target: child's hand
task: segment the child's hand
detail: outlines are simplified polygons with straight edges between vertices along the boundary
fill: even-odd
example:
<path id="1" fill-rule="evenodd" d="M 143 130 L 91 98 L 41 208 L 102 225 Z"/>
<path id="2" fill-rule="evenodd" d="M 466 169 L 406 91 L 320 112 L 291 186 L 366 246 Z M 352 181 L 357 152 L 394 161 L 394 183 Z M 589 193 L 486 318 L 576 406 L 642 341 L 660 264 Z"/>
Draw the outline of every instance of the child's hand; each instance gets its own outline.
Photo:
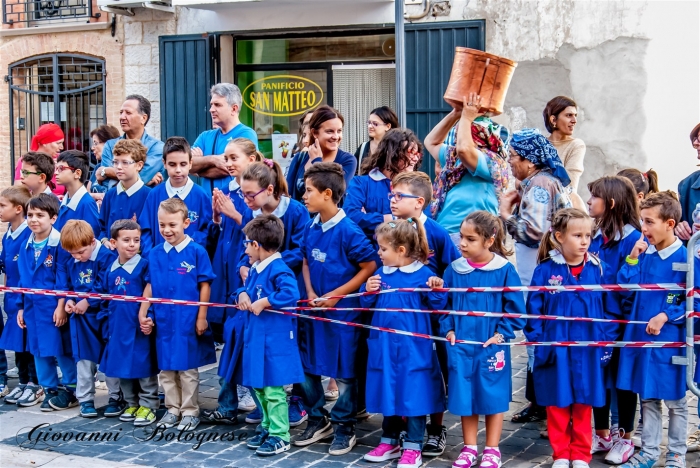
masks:
<path id="1" fill-rule="evenodd" d="M 251 302 L 250 298 L 247 293 L 243 292 L 239 295 L 238 300 L 238 302 L 237 302 L 239 310 L 250 310 Z"/>
<path id="2" fill-rule="evenodd" d="M 649 321 L 646 328 L 646 332 L 651 335 L 659 335 L 660 331 L 663 326 L 668 320 L 668 316 L 663 311 Z"/>
<path id="3" fill-rule="evenodd" d="M 26 325 L 23 318 L 23 309 L 21 309 L 18 311 L 17 318 L 17 323 L 19 327 L 23 329 L 26 328 Z"/>
<path id="4" fill-rule="evenodd" d="M 239 271 L 242 281 L 245 283 L 249 273 L 250 267 L 241 266 Z"/>
<path id="5" fill-rule="evenodd" d="M 334 307 L 339 301 L 341 299 L 324 299 L 318 298 L 313 301 L 313 304 L 315 307 L 330 308 Z"/>
<path id="6" fill-rule="evenodd" d="M 372 292 L 377 291 L 381 288 L 381 276 L 379 275 L 374 275 L 367 280 L 366 285 L 366 289 L 368 292 Z"/>
<path id="7" fill-rule="evenodd" d="M 231 199 L 227 196 L 222 193 L 217 202 L 217 208 L 221 214 L 233 219 L 238 213 Z"/>
<path id="8" fill-rule="evenodd" d="M 648 248 L 648 244 L 644 240 L 644 234 L 641 234 L 640 238 L 635 244 L 629 256 L 633 260 L 638 259 L 639 255 L 645 252 Z"/>
<path id="9" fill-rule="evenodd" d="M 154 323 L 151 317 L 145 317 L 143 318 L 139 318 L 141 332 L 147 335 L 151 334 L 152 331 L 154 327 Z"/>
<path id="10" fill-rule="evenodd" d="M 264 299 L 260 299 L 249 305 L 248 310 L 252 312 L 257 316 L 265 309 L 267 301 L 265 297 Z"/>
<path id="11" fill-rule="evenodd" d="M 62 326 L 67 322 L 68 318 L 66 312 L 61 308 L 57 307 L 53 315 L 53 320 L 55 324 L 56 327 L 60 327 Z"/>
<path id="12" fill-rule="evenodd" d="M 84 299 L 79 302 L 73 307 L 73 312 L 77 314 L 85 314 L 89 306 L 89 304 L 86 299 Z"/>
<path id="13" fill-rule="evenodd" d="M 484 349 L 485 348 L 493 344 L 498 344 L 499 342 L 499 337 L 497 336 L 493 336 L 483 344 Z"/>
<path id="14" fill-rule="evenodd" d="M 73 313 L 73 312 L 75 305 L 75 301 L 71 299 L 70 299 L 66 301 L 65 308 L 64 308 L 66 313 Z"/>
<path id="15" fill-rule="evenodd" d="M 102 246 L 103 246 L 108 249 L 113 251 L 117 248 L 116 247 L 112 245 L 112 243 L 107 240 L 108 241 L 102 242 L 101 241 Z"/>
<path id="16" fill-rule="evenodd" d="M 199 317 L 196 322 L 196 332 L 198 336 L 200 336 L 204 334 L 208 328 L 208 323 L 206 319 L 206 318 L 199 319 Z"/>
<path id="17" fill-rule="evenodd" d="M 444 284 L 444 280 L 436 276 L 431 276 L 433 277 L 430 277 L 426 284 L 431 288 L 435 289 L 436 288 L 443 288 Z"/>
<path id="18" fill-rule="evenodd" d="M 446 338 L 446 340 L 447 338 L 452 346 L 454 346 L 455 345 L 456 335 L 454 331 L 452 330 L 451 330 L 447 333 Z"/>

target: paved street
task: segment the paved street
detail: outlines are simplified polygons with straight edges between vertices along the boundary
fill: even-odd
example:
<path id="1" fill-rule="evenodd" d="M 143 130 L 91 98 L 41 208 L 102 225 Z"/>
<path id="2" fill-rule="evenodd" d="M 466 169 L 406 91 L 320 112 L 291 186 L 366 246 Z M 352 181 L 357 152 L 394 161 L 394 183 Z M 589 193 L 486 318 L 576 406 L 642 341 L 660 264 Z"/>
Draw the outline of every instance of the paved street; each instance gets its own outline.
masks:
<path id="1" fill-rule="evenodd" d="M 358 444 L 351 453 L 338 457 L 328 456 L 328 443 L 320 443 L 301 449 L 293 447 L 289 453 L 272 458 L 260 458 L 245 446 L 244 438 L 255 430 L 254 426 L 245 424 L 232 427 L 201 425 L 190 440 L 177 440 L 178 431 L 171 429 L 164 435 L 160 434 L 149 441 L 141 441 L 147 435 L 114 418 L 84 419 L 78 416 L 77 408 L 61 412 L 41 413 L 38 406 L 20 409 L 12 405 L 0 404 L 0 425 L 4 439 L 0 443 L 0 462 L 4 468 L 30 466 L 82 468 L 144 466 L 167 468 L 225 467 L 234 468 L 263 467 L 296 467 L 395 466 L 396 462 L 380 465 L 363 461 L 362 456 L 378 443 L 381 433 L 381 416 L 374 416 L 357 426 Z M 505 468 L 525 468 L 551 465 L 551 450 L 547 440 L 540 437 L 540 425 L 535 423 L 522 425 L 509 422 L 511 413 L 517 411 L 524 403 L 525 368 L 526 356 L 524 348 L 515 348 L 514 353 L 514 400 L 507 416 L 500 446 Z M 458 418 L 447 412 L 445 419 L 448 430 L 448 450 L 438 459 L 425 458 L 424 467 L 450 467 L 462 447 L 461 430 Z M 218 391 L 218 381 L 215 367 L 201 372 L 200 396 L 203 408 L 215 408 Z M 90 433 L 99 432 L 100 441 L 70 442 L 51 442 L 50 437 L 59 431 L 66 438 L 71 431 L 74 438 L 82 431 Z M 49 436 L 36 444 L 27 444 L 27 431 L 43 422 L 51 425 L 40 430 Z M 692 424 L 697 424 L 697 398 L 690 399 Z M 106 405 L 106 392 L 98 390 L 97 407 Z M 232 430 L 234 441 L 211 441 L 215 433 L 230 439 Z M 597 456 L 591 466 L 603 468 L 602 456 Z M 688 454 L 688 467 L 697 459 L 697 454 Z M 483 426 L 478 443 L 483 446 Z M 198 439 L 205 441 L 195 450 Z M 18 382 L 12 378 L 9 383 L 13 386 Z M 24 444 L 24 451 L 17 445 Z"/>

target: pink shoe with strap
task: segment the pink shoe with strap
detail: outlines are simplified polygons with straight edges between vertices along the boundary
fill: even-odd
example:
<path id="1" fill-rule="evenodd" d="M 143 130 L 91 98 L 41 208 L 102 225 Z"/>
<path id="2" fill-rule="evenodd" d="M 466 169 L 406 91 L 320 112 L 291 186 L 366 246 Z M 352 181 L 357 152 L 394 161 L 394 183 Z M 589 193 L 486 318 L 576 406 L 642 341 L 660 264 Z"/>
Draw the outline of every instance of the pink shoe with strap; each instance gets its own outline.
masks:
<path id="1" fill-rule="evenodd" d="M 476 463 L 477 458 L 478 454 L 475 450 L 465 446 L 461 451 L 459 456 L 452 466 L 454 468 L 469 468 L 473 467 Z"/>
<path id="2" fill-rule="evenodd" d="M 397 468 L 420 468 L 422 464 L 421 450 L 405 449 L 398 463 Z"/>
<path id="3" fill-rule="evenodd" d="M 492 448 L 488 448 L 483 451 L 482 458 L 480 465 L 479 464 L 480 468 L 500 468 L 502 463 L 501 462 L 501 456 L 500 451 Z"/>
<path id="4" fill-rule="evenodd" d="M 386 461 L 397 458 L 401 457 L 400 450 L 400 445 L 393 445 L 385 443 L 380 443 L 378 446 L 364 456 L 364 459 L 371 462 L 381 462 Z"/>

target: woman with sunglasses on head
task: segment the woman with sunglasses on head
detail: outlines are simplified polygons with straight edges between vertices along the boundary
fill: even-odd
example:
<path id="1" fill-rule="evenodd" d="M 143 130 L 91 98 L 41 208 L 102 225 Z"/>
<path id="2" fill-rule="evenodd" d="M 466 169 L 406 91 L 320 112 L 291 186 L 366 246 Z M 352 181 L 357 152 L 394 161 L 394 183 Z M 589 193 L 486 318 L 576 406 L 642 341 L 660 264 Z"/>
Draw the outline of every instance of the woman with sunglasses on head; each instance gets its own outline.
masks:
<path id="1" fill-rule="evenodd" d="M 359 146 L 354 155 L 357 160 L 358 172 L 364 159 L 374 154 L 377 150 L 379 143 L 387 132 L 391 130 L 399 127 L 398 118 L 394 111 L 389 106 L 382 106 L 373 110 L 370 114 L 367 124 L 369 139 Z"/>

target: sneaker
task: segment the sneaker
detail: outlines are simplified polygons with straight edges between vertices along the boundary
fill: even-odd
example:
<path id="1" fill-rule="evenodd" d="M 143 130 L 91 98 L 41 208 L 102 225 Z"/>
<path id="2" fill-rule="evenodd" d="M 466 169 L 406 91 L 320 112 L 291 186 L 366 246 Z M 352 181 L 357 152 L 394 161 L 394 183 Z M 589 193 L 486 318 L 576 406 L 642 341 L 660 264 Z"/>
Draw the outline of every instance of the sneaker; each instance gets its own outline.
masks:
<path id="1" fill-rule="evenodd" d="M 7 396 L 10 392 L 10 389 L 8 385 L 6 384 L 0 384 L 0 398 Z"/>
<path id="2" fill-rule="evenodd" d="M 611 434 L 606 437 L 599 436 L 596 434 L 594 434 L 592 443 L 591 454 L 594 454 L 600 452 L 607 452 L 613 448 L 613 442 Z"/>
<path id="3" fill-rule="evenodd" d="M 195 430 L 200 422 L 200 418 L 193 416 L 183 416 L 177 428 L 178 430 L 186 432 L 190 432 Z"/>
<path id="4" fill-rule="evenodd" d="M 422 463 L 421 451 L 412 449 L 405 449 L 402 454 L 397 466 L 397 468 L 417 468 L 421 467 Z"/>
<path id="5" fill-rule="evenodd" d="M 619 468 L 652 468 L 658 460 L 648 456 L 645 452 L 641 451 L 634 455 L 625 463 L 619 466 Z"/>
<path id="6" fill-rule="evenodd" d="M 109 417 L 117 417 L 121 415 L 125 410 L 128 406 L 125 400 L 117 400 L 110 398 L 107 406 L 104 411 L 104 416 Z"/>
<path id="7" fill-rule="evenodd" d="M 228 414 L 224 414 L 217 410 L 202 410 L 200 414 L 200 419 L 204 422 L 212 424 L 217 424 L 234 425 L 238 423 L 237 416 L 235 413 L 232 415 Z"/>
<path id="8" fill-rule="evenodd" d="M 11 369 L 8 370 L 6 374 L 8 378 L 19 378 L 19 370 L 17 366 L 16 366 Z"/>
<path id="9" fill-rule="evenodd" d="M 687 442 L 687 452 L 695 452 L 700 450 L 700 427 L 696 431 L 689 435 Z M 6 403 L 8 400 L 8 396 L 5 399 Z"/>
<path id="10" fill-rule="evenodd" d="M 59 411 L 68 409 L 77 406 L 79 403 L 76 398 L 73 392 L 70 391 L 65 388 L 59 387 L 57 395 L 49 399 L 49 405 L 55 410 Z"/>
<path id="11" fill-rule="evenodd" d="M 571 463 L 572 468 L 590 468 L 588 462 L 581 460 L 573 460 Z"/>
<path id="12" fill-rule="evenodd" d="M 339 397 L 339 393 L 338 389 L 334 389 L 336 390 L 327 390 L 324 392 L 325 400 L 328 401 L 334 401 L 338 399 Z"/>
<path id="13" fill-rule="evenodd" d="M 135 414 L 135 418 L 133 422 L 134 426 L 140 427 L 149 425 L 155 422 L 156 417 L 155 412 L 151 409 L 146 407 L 140 406 Z"/>
<path id="14" fill-rule="evenodd" d="M 631 440 L 623 439 L 619 439 L 608 453 L 605 458 L 605 462 L 615 465 L 619 465 L 627 462 L 634 453 L 634 445 Z"/>
<path id="15" fill-rule="evenodd" d="M 12 404 L 16 404 L 18 400 L 22 395 L 27 384 L 21 384 L 16 387 L 10 392 L 8 394 L 4 399 L 5 403 Z"/>
<path id="16" fill-rule="evenodd" d="M 27 407 L 35 405 L 41 402 L 46 400 L 46 395 L 45 391 L 42 386 L 37 385 L 27 384 L 22 394 L 19 398 L 16 403 L 19 406 L 23 407 Z M 44 411 L 44 405 L 42 405 L 42 411 Z M 50 409 L 47 411 L 51 411 Z"/>
<path id="17" fill-rule="evenodd" d="M 260 432 L 256 432 L 254 436 L 247 440 L 246 444 L 249 449 L 257 449 L 262 446 L 265 441 L 269 435 L 268 431 L 262 428 Z"/>
<path id="18" fill-rule="evenodd" d="M 339 425 L 329 449 L 329 454 L 335 456 L 343 455 L 351 451 L 356 444 L 356 437 L 352 428 L 345 428 L 341 429 Z"/>
<path id="19" fill-rule="evenodd" d="M 456 468 L 469 468 L 475 465 L 478 455 L 477 451 L 467 446 L 464 446 L 461 451 L 460 454 L 451 467 Z M 568 462 L 566 467 L 568 468 Z"/>
<path id="20" fill-rule="evenodd" d="M 427 427 L 428 439 L 422 450 L 422 454 L 426 456 L 435 457 L 442 455 L 445 449 L 446 443 L 447 431 L 445 426 L 429 424 Z"/>
<path id="21" fill-rule="evenodd" d="M 86 402 L 80 403 L 80 416 L 86 418 L 94 418 L 98 416 L 97 412 L 94 405 L 94 401 L 88 401 Z"/>
<path id="22" fill-rule="evenodd" d="M 499 450 L 492 448 L 486 448 L 483 453 L 479 468 L 500 468 L 502 464 L 501 459 L 501 454 Z"/>
<path id="23" fill-rule="evenodd" d="M 255 402 L 251 394 L 249 389 L 243 386 L 238 385 L 237 389 L 238 397 L 238 407 L 239 411 L 248 412 L 252 411 L 257 408 Z"/>
<path id="24" fill-rule="evenodd" d="M 559 460 L 555 460 L 552 466 L 552 468 L 569 468 L 570 463 L 568 459 L 557 459 Z"/>
<path id="25" fill-rule="evenodd" d="M 304 408 L 301 397 L 291 396 L 288 403 L 288 413 L 289 423 L 290 427 L 295 427 L 300 425 L 308 419 L 308 415 Z"/>
<path id="26" fill-rule="evenodd" d="M 179 417 L 172 413 L 168 411 L 164 415 L 158 423 L 158 426 L 163 426 L 166 428 L 171 428 L 177 425 L 179 421 Z"/>
<path id="27" fill-rule="evenodd" d="M 306 428 L 302 434 L 296 436 L 292 442 L 296 446 L 307 446 L 333 435 L 334 431 L 330 422 L 325 416 L 321 419 L 316 421 L 309 419 Z"/>
<path id="28" fill-rule="evenodd" d="M 685 456 L 676 452 L 672 452 L 668 451 L 666 455 L 665 466 L 667 468 L 685 468 L 686 466 L 685 460 Z"/>
<path id="29" fill-rule="evenodd" d="M 611 425 L 610 429 L 610 433 L 612 437 L 613 443 L 614 444 L 624 436 L 624 429 L 620 429 L 618 425 Z"/>
<path id="30" fill-rule="evenodd" d="M 265 440 L 260 447 L 258 447 L 255 453 L 259 456 L 270 456 L 282 453 L 290 450 L 290 443 L 285 441 L 279 437 L 275 436 L 268 436 Z"/>
<path id="31" fill-rule="evenodd" d="M 356 413 L 355 419 L 359 421 L 362 420 L 368 419 L 371 415 L 367 412 L 366 408 L 364 408 Z"/>
<path id="32" fill-rule="evenodd" d="M 399 445 L 393 445 L 385 443 L 380 443 L 378 446 L 366 454 L 364 456 L 364 460 L 372 462 L 381 462 L 399 458 L 401 457 L 401 450 Z"/>
<path id="33" fill-rule="evenodd" d="M 245 419 L 245 422 L 251 424 L 259 424 L 262 420 L 262 411 L 258 408 L 257 407 L 247 415 Z"/>
<path id="34" fill-rule="evenodd" d="M 55 390 L 47 390 L 43 396 L 43 402 L 40 408 L 41 412 L 50 412 L 55 410 L 50 406 L 49 402 L 51 398 L 57 396 L 58 392 Z M 19 406 L 24 406 L 21 399 L 17 402 Z"/>
<path id="35" fill-rule="evenodd" d="M 125 411 L 119 416 L 119 420 L 125 422 L 132 422 L 135 420 L 137 411 L 139 410 L 139 407 L 129 407 L 125 409 Z"/>

